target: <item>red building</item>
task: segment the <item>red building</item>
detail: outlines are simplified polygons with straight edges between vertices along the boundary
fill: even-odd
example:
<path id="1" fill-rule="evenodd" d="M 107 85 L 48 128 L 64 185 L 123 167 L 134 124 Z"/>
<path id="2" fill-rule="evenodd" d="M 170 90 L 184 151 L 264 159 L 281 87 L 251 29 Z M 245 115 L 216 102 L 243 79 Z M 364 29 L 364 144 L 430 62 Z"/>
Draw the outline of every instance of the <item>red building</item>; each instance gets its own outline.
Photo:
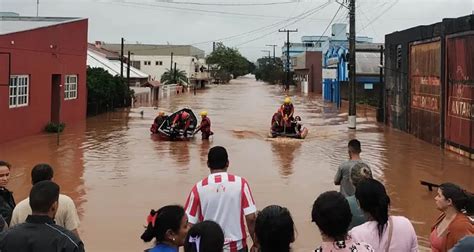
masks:
<path id="1" fill-rule="evenodd" d="M 86 82 L 87 39 L 88 25 L 87 19 L 70 18 L 28 17 L 0 17 L 0 143 L 25 136 L 40 133 L 49 122 L 64 122 L 67 126 L 86 118 L 87 93 Z"/>
<path id="2" fill-rule="evenodd" d="M 292 58 L 292 65 L 294 69 L 295 77 L 298 88 L 304 93 L 313 92 L 318 94 L 322 94 L 322 53 L 318 51 L 307 51 L 296 56 Z"/>

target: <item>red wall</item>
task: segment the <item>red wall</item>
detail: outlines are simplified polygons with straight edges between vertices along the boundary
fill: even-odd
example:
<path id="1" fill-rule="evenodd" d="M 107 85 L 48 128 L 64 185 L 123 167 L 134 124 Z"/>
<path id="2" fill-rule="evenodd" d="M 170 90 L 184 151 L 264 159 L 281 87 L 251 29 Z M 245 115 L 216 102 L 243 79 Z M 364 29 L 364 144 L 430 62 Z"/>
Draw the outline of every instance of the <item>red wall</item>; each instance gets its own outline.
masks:
<path id="1" fill-rule="evenodd" d="M 305 52 L 306 54 L 306 68 L 310 71 L 309 73 L 310 77 L 308 77 L 313 79 L 309 81 L 310 88 L 309 86 L 309 91 L 314 93 L 321 94 L 322 92 L 322 53 L 320 52 Z"/>
<path id="2" fill-rule="evenodd" d="M 6 71 L 0 70 L 0 143 L 13 139 L 42 132 L 45 126 L 51 119 L 51 104 L 52 74 L 61 74 L 61 121 L 69 125 L 86 118 L 87 91 L 86 84 L 87 38 L 88 21 L 84 19 L 68 23 L 27 31 L 4 35 L 0 35 L 0 52 L 11 52 L 11 75 L 30 75 L 28 106 L 16 108 L 9 108 L 9 91 L 7 83 L 9 79 Z M 64 100 L 64 83 L 67 74 L 78 74 L 78 95 L 76 100 Z M 6 55 L 0 55 L 0 68 L 8 67 Z"/>

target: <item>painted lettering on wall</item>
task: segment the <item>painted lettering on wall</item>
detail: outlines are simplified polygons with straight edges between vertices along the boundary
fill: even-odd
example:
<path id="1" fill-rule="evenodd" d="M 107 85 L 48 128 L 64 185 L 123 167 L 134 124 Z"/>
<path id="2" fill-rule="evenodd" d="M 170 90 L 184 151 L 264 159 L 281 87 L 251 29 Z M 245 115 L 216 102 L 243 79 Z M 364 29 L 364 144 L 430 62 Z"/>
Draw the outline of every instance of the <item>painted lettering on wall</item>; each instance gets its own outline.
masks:
<path id="1" fill-rule="evenodd" d="M 451 100 L 451 104 L 450 105 L 451 108 L 450 112 L 451 115 L 473 120 L 474 112 L 474 107 L 472 103 L 472 101 Z"/>
<path id="2" fill-rule="evenodd" d="M 427 96 L 415 94 L 412 97 L 412 108 L 416 108 L 433 111 L 435 112 L 439 112 L 439 97 L 435 96 Z"/>

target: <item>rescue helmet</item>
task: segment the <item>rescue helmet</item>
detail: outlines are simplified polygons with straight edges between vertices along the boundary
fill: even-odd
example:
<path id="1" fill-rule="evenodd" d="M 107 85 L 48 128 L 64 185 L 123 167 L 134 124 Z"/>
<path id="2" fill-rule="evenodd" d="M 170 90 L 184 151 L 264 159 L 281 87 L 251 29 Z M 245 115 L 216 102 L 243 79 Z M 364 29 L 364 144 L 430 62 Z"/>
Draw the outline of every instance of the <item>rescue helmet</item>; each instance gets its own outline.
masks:
<path id="1" fill-rule="evenodd" d="M 200 114 L 200 116 L 207 116 L 208 114 L 208 112 L 206 111 L 201 111 Z"/>
<path id="2" fill-rule="evenodd" d="M 284 104 L 290 104 L 291 102 L 291 98 L 290 97 L 286 97 L 284 100 Z"/>

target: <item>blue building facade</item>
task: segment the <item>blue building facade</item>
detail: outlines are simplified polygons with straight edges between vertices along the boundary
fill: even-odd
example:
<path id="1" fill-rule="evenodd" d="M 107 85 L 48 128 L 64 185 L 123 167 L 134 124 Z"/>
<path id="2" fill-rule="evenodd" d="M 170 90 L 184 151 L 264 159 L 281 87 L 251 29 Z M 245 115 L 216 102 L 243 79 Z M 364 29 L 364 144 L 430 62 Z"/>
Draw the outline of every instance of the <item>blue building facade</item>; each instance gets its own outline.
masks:
<path id="1" fill-rule="evenodd" d="M 362 43 L 356 44 L 356 75 L 357 91 L 359 99 L 366 99 L 369 104 L 377 105 L 379 97 L 378 94 L 382 89 L 380 82 L 380 59 L 381 55 L 380 50 L 382 44 Z M 331 45 L 324 55 L 323 64 L 323 72 L 330 73 L 323 76 L 323 96 L 324 100 L 340 105 L 342 99 L 347 98 L 349 75 L 348 60 L 348 55 L 349 51 L 348 46 L 344 45 Z"/>

